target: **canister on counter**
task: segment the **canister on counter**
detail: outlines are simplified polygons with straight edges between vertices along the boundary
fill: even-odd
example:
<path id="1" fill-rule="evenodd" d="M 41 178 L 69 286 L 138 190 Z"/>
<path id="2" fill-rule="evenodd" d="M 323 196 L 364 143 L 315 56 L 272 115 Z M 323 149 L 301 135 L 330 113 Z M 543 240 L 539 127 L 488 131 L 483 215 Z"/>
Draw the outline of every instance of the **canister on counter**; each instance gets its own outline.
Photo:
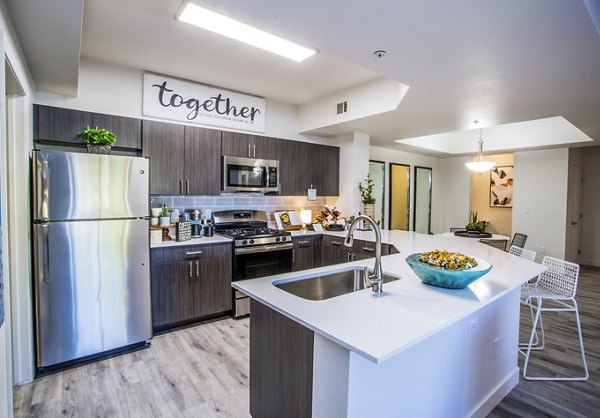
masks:
<path id="1" fill-rule="evenodd" d="M 179 210 L 177 209 L 172 209 L 170 212 L 170 222 L 171 224 L 175 224 L 176 221 L 179 221 Z"/>

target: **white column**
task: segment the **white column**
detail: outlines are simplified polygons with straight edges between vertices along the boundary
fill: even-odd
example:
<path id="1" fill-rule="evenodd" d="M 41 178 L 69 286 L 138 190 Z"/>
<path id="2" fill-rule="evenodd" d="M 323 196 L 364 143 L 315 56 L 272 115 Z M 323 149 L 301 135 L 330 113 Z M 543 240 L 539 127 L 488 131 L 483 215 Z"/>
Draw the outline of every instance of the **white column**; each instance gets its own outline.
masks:
<path id="1" fill-rule="evenodd" d="M 343 216 L 349 217 L 363 211 L 358 188 L 358 183 L 363 180 L 367 176 L 369 168 L 369 149 L 370 139 L 368 135 L 359 133 L 351 133 L 332 138 L 331 143 L 340 146 L 340 193 L 337 205 Z"/>

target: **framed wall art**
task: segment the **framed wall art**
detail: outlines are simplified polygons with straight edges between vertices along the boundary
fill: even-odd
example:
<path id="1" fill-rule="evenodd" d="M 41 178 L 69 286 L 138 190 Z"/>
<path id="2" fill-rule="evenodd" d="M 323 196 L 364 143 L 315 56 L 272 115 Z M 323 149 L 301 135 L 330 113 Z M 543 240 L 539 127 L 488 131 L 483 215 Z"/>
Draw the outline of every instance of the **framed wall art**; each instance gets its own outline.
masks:
<path id="1" fill-rule="evenodd" d="M 496 166 L 490 170 L 490 207 L 505 207 L 512 208 L 513 204 L 513 166 Z"/>

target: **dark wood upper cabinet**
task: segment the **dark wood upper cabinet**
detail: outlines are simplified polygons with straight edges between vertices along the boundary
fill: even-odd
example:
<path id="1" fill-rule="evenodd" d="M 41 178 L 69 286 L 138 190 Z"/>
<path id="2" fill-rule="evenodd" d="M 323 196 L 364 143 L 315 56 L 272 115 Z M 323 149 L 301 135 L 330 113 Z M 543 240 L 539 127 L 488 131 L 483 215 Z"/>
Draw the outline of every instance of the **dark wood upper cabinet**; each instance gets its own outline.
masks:
<path id="1" fill-rule="evenodd" d="M 280 148 L 279 161 L 280 159 L 281 195 L 297 196 L 306 194 L 311 185 L 317 189 L 317 194 L 321 196 L 332 196 L 339 195 L 339 148 L 337 147 L 309 143 L 297 141 L 283 140 Z"/>
<path id="2" fill-rule="evenodd" d="M 144 120 L 142 132 L 142 154 L 150 158 L 150 194 L 183 194 L 184 190 L 184 175 L 183 171 L 184 163 L 184 126 L 153 121 Z"/>
<path id="3" fill-rule="evenodd" d="M 34 105 L 34 140 L 60 142 L 81 144 L 81 139 L 76 137 L 76 133 L 84 130 L 88 127 L 92 126 L 92 113 L 82 111 L 39 105 Z"/>
<path id="4" fill-rule="evenodd" d="M 141 149 L 141 119 L 95 113 L 34 104 L 34 139 L 38 141 L 48 141 L 75 144 L 82 144 L 81 139 L 76 137 L 77 132 L 82 131 L 89 127 L 95 127 L 107 129 L 116 134 L 117 142 L 113 147 L 118 148 Z"/>
<path id="5" fill-rule="evenodd" d="M 221 146 L 221 131 L 201 128 L 197 127 L 185 126 L 184 176 L 185 182 L 185 194 L 198 195 L 218 195 L 220 192 L 221 154 L 220 150 Z"/>
<path id="6" fill-rule="evenodd" d="M 222 138 L 222 145 L 221 154 L 225 156 L 231 156 L 262 159 L 278 159 L 279 153 L 280 139 L 243 133 L 223 131 Z"/>
<path id="7" fill-rule="evenodd" d="M 145 120 L 143 120 L 143 155 L 149 157 L 151 170 L 150 183 L 150 194 L 156 194 L 218 195 L 220 191 L 220 147 L 221 131 Z"/>
<path id="8" fill-rule="evenodd" d="M 117 139 L 115 147 L 138 149 L 142 149 L 141 126 L 142 122 L 141 119 L 93 113 L 92 116 L 92 127 L 104 128 L 110 130 L 116 135 Z"/>

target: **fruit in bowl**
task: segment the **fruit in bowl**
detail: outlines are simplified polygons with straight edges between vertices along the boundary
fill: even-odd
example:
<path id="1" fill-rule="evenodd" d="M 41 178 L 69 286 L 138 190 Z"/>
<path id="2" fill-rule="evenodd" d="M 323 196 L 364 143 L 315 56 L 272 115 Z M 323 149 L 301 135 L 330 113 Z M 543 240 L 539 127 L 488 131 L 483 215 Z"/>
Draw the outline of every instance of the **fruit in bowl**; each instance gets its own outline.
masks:
<path id="1" fill-rule="evenodd" d="M 434 250 L 428 252 L 411 254 L 405 260 L 423 283 L 443 288 L 454 289 L 461 289 L 465 288 L 470 284 L 490 271 L 492 266 L 486 261 L 458 253 L 447 251 Z"/>

